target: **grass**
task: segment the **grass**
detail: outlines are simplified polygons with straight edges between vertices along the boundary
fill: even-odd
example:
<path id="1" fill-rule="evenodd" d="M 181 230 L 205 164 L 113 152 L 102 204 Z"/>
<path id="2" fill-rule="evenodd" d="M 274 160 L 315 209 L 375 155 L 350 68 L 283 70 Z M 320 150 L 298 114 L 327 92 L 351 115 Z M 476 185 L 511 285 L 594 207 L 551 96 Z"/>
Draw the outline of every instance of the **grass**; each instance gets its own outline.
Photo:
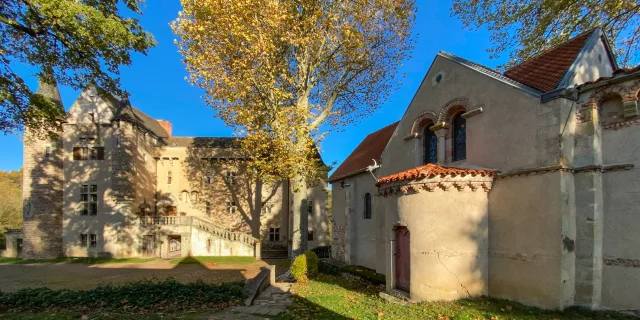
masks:
<path id="1" fill-rule="evenodd" d="M 143 263 L 151 261 L 156 260 L 156 258 L 98 258 L 84 257 L 78 258 L 64 257 L 59 258 L 47 259 L 31 259 L 9 258 L 0 258 L 0 264 L 28 264 L 51 263 L 66 263 L 89 264 L 100 264 L 123 263 Z"/>
<path id="2" fill-rule="evenodd" d="M 467 299 L 454 302 L 437 302 L 416 304 L 405 306 L 389 303 L 378 297 L 379 290 L 376 286 L 357 281 L 351 281 L 343 278 L 320 274 L 317 278 L 304 283 L 297 283 L 293 289 L 295 294 L 294 303 L 289 309 L 289 313 L 279 315 L 274 319 L 426 319 L 524 319 L 528 320 L 539 319 L 638 319 L 634 317 L 612 312 L 594 312 L 578 308 L 571 308 L 563 312 L 549 311 L 527 306 L 511 301 L 485 297 L 473 299 Z"/>
<path id="3" fill-rule="evenodd" d="M 91 313 L 85 313 L 66 311 L 56 311 L 54 312 L 40 312 L 36 313 L 28 312 L 4 313 L 0 313 L 0 319 L 7 320 L 73 320 L 82 319 L 82 316 L 86 316 L 87 319 L 96 320 L 179 320 L 197 320 L 206 319 L 206 316 L 211 314 L 211 312 L 202 313 L 200 312 L 174 313 L 142 314 L 118 313 L 101 312 Z"/>
<path id="4" fill-rule="evenodd" d="M 225 264 L 250 264 L 256 261 L 254 257 L 236 256 L 223 257 L 217 256 L 195 256 L 193 257 L 185 257 L 171 260 L 170 263 L 173 264 L 204 264 L 208 263 Z"/>

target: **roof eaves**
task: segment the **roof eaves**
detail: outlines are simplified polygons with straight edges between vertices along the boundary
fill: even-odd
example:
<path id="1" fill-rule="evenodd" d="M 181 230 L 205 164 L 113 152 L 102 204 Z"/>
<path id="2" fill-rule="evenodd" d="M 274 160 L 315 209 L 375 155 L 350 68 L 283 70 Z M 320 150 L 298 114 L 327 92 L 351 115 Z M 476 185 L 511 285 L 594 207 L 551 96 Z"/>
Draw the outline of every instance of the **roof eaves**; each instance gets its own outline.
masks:
<path id="1" fill-rule="evenodd" d="M 357 175 L 362 173 L 367 172 L 367 168 L 362 168 L 360 169 L 334 177 L 333 176 L 329 177 L 327 181 L 330 183 L 336 182 L 336 181 L 340 180 Z"/>
<path id="2" fill-rule="evenodd" d="M 451 61 L 456 62 L 462 65 L 479 72 L 494 79 L 504 83 L 513 87 L 524 91 L 532 95 L 539 97 L 543 93 L 538 90 L 528 86 L 509 78 L 504 76 L 499 73 L 481 65 L 463 58 L 444 51 L 439 51 L 438 55 Z"/>

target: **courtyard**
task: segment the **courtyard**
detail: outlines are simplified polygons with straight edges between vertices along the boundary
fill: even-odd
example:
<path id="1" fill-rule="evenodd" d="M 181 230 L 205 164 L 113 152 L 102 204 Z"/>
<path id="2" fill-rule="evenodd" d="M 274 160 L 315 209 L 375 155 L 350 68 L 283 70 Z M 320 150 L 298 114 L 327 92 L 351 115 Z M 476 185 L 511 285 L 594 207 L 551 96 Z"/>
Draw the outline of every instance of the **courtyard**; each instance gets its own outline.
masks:
<path id="1" fill-rule="evenodd" d="M 35 261 L 21 260 L 0 260 L 0 292 L 13 292 L 21 289 L 46 287 L 53 290 L 67 289 L 72 290 L 85 290 L 92 289 L 101 284 L 119 285 L 140 280 L 154 278 L 161 280 L 173 278 L 182 283 L 190 283 L 199 280 L 211 284 L 228 282 L 241 281 L 254 277 L 261 269 L 269 264 L 277 264 L 276 272 L 285 272 L 288 267 L 288 260 L 265 261 L 242 257 L 191 257 L 187 258 L 168 260 L 169 259 L 139 260 L 142 262 L 123 262 L 116 260 L 97 260 L 92 263 L 80 263 L 70 260 Z"/>

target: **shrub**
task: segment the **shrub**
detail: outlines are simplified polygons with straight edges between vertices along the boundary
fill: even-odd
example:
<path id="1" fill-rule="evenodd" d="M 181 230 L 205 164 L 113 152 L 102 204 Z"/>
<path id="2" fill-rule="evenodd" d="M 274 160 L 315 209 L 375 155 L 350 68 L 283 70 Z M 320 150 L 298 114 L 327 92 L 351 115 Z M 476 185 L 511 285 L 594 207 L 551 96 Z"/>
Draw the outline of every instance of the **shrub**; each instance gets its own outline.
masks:
<path id="1" fill-rule="evenodd" d="M 245 296 L 242 282 L 236 282 L 216 284 L 208 284 L 200 281 L 184 284 L 172 279 L 162 280 L 152 279 L 128 283 L 122 286 L 103 285 L 89 291 L 52 290 L 47 288 L 27 289 L 8 293 L 0 292 L 0 312 L 15 311 L 29 311 L 34 312 L 48 310 L 54 310 L 85 311 L 89 310 L 112 311 L 160 312 L 168 310 L 193 310 L 201 308 L 216 309 L 239 303 Z"/>
<path id="2" fill-rule="evenodd" d="M 310 277 L 315 277 L 318 273 L 318 263 L 319 261 L 317 256 L 313 251 L 308 251 L 303 254 L 296 257 L 291 267 L 291 273 L 294 278 L 299 281 L 303 281 Z"/>
<path id="3" fill-rule="evenodd" d="M 331 258 L 331 246 L 319 246 L 309 250 L 312 251 L 321 259 L 326 258 Z"/>

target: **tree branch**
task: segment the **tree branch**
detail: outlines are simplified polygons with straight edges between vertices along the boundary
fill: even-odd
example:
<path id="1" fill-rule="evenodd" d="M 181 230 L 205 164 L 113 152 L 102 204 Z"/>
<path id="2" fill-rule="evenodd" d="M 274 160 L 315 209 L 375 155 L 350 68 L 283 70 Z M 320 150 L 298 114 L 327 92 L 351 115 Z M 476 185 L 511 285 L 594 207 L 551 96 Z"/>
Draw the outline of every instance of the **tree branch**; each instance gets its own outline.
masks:
<path id="1" fill-rule="evenodd" d="M 35 30 L 21 24 L 17 21 L 6 17 L 4 16 L 0 16 L 0 22 L 10 26 L 19 31 L 21 31 L 28 34 L 33 37 L 35 37 L 43 33 L 43 31 L 41 30 Z"/>

